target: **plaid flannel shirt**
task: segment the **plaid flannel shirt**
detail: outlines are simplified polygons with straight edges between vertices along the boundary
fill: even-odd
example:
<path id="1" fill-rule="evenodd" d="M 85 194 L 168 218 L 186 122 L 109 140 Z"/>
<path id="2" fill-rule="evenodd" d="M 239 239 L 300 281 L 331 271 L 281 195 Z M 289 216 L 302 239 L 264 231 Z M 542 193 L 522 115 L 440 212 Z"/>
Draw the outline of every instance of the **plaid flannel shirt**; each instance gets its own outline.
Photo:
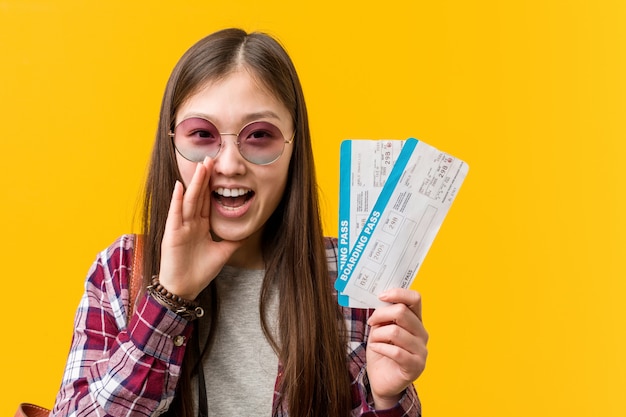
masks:
<path id="1" fill-rule="evenodd" d="M 134 235 L 124 235 L 100 253 L 90 269 L 85 286 L 85 291 L 76 313 L 73 337 L 61 386 L 51 416 L 156 416 L 165 412 L 171 404 L 180 372 L 186 344 L 192 332 L 192 324 L 145 295 L 138 301 L 135 313 L 127 323 L 127 311 L 129 304 L 129 276 L 133 259 Z M 352 384 L 353 416 L 421 416 L 421 405 L 413 385 L 408 388 L 397 405 L 389 410 L 373 410 L 371 394 L 367 378 L 365 349 L 369 328 L 366 323 L 373 310 L 342 308 L 349 336 L 348 357 Z M 336 239 L 326 238 L 326 249 L 329 268 L 333 282 L 337 272 Z M 272 416 L 287 417 L 288 411 L 280 394 L 275 391 Z M 282 373 L 279 364 L 276 386 L 279 386 Z M 176 336 L 184 336 L 185 343 L 180 344 L 181 338 Z"/>

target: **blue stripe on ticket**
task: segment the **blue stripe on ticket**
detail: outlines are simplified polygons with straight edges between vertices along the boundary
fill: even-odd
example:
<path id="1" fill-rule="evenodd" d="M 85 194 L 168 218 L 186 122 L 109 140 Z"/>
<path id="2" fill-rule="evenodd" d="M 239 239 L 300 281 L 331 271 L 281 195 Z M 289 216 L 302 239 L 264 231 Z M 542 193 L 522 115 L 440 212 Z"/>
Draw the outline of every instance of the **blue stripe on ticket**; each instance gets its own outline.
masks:
<path id="1" fill-rule="evenodd" d="M 340 150 L 340 173 L 339 196 L 339 222 L 338 245 L 338 270 L 342 269 L 348 257 L 350 237 L 350 192 L 351 176 L 352 154 L 352 140 L 346 140 L 341 143 Z M 350 303 L 348 296 L 338 293 L 338 305 L 348 307 Z"/>

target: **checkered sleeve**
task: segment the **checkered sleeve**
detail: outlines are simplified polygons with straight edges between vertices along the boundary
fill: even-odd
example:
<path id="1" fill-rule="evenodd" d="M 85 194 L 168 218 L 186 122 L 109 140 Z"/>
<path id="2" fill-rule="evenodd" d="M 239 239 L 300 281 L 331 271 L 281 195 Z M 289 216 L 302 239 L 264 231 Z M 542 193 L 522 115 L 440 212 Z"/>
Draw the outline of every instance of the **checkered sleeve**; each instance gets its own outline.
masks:
<path id="1" fill-rule="evenodd" d="M 100 253 L 89 271 L 84 293 L 77 310 L 72 341 L 61 386 L 51 416 L 145 416 L 158 415 L 167 410 L 173 398 L 187 341 L 193 328 L 190 323 L 145 295 L 138 301 L 136 311 L 127 323 L 127 315 L 129 292 L 129 274 L 132 263 L 134 235 L 124 235 L 104 251 Z M 175 338 L 186 343 L 174 343 Z"/>
<path id="2" fill-rule="evenodd" d="M 352 417 L 363 416 L 371 417 L 375 416 L 384 417 L 421 417 L 421 404 L 414 386 L 410 385 L 394 408 L 386 410 L 373 410 L 373 400 L 366 370 L 366 350 L 369 328 L 367 321 L 373 312 L 373 309 L 358 309 L 341 307 L 347 330 L 348 338 L 348 350 L 349 370 L 352 383 L 351 387 L 353 403 Z M 335 238 L 326 238 L 326 252 L 331 280 L 333 284 L 337 276 L 337 242 Z"/>

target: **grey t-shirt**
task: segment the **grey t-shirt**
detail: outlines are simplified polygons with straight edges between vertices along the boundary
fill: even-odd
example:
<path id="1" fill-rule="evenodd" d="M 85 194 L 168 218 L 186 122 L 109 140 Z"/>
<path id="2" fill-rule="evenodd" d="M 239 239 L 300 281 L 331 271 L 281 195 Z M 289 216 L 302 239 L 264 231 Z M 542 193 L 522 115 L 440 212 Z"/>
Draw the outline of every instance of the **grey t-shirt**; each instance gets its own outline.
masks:
<path id="1" fill-rule="evenodd" d="M 262 332 L 260 323 L 259 300 L 265 270 L 246 270 L 226 266 L 215 279 L 220 302 L 219 322 L 210 354 L 203 359 L 203 366 L 207 393 L 209 416 L 230 416 L 271 415 L 274 390 L 278 368 L 278 358 Z M 276 291 L 272 291 L 271 301 L 268 306 L 268 319 L 274 335 L 278 314 L 278 300 Z M 208 321 L 205 317 L 198 322 L 201 341 L 206 341 Z M 197 388 L 193 390 L 197 416 Z M 193 385 L 197 387 L 197 381 Z"/>

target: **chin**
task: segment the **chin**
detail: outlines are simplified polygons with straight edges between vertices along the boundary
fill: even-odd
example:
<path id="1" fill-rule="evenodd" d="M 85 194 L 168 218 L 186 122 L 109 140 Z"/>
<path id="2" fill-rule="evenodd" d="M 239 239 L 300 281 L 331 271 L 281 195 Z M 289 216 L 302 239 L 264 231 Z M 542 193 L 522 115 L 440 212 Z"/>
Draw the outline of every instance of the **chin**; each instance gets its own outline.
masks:
<path id="1" fill-rule="evenodd" d="M 234 228 L 224 227 L 218 227 L 211 230 L 211 235 L 214 241 L 220 241 L 224 240 L 228 241 L 241 241 L 251 236 L 250 232 L 243 230 L 238 230 Z"/>

